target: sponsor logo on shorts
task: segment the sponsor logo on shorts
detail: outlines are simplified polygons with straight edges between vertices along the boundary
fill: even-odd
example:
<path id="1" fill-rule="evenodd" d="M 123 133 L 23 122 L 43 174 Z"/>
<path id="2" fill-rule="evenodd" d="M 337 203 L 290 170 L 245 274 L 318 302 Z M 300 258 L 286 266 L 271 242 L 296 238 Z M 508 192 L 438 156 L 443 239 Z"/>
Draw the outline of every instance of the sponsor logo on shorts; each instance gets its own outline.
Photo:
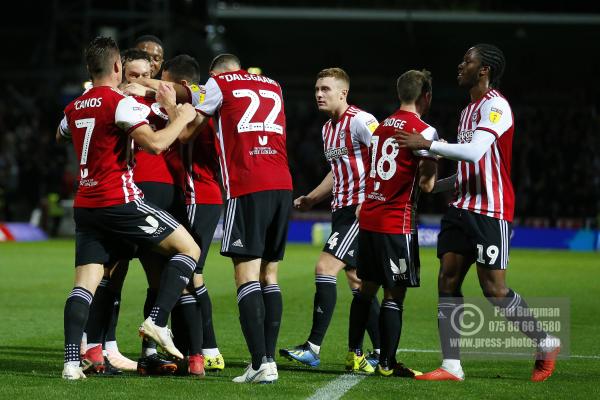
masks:
<path id="1" fill-rule="evenodd" d="M 390 263 L 390 267 L 392 272 L 394 275 L 393 279 L 396 281 L 400 279 L 405 279 L 404 274 L 406 273 L 407 269 L 407 264 L 405 259 L 399 259 L 399 261 L 397 265 L 392 259 L 389 259 Z"/>
<path id="2" fill-rule="evenodd" d="M 146 234 L 151 235 L 154 237 L 158 237 L 161 234 L 166 230 L 166 226 L 160 226 L 160 224 L 158 220 L 154 217 L 152 215 L 148 215 L 145 219 L 145 220 L 149 225 L 150 226 L 146 226 L 142 225 L 137 227 L 141 229 L 141 230 L 145 232 Z"/>
<path id="3" fill-rule="evenodd" d="M 138 226 L 141 230 L 150 235 L 154 234 L 158 229 L 159 227 L 159 222 L 153 216 L 149 215 L 148 215 L 145 220 L 149 225 L 150 226 Z"/>
<path id="4" fill-rule="evenodd" d="M 241 239 L 239 239 L 235 241 L 230 245 L 234 247 L 238 247 L 243 248 L 244 246 L 242 242 L 241 243 Z"/>

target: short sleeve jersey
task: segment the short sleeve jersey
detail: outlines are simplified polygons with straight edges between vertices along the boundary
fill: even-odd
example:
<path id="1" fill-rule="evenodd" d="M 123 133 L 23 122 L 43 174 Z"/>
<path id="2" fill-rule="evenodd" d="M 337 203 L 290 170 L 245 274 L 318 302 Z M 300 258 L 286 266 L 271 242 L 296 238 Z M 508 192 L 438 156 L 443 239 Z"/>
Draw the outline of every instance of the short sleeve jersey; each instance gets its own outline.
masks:
<path id="1" fill-rule="evenodd" d="M 66 106 L 59 128 L 63 136 L 72 138 L 74 148 L 79 161 L 80 170 L 79 183 L 74 202 L 74 207 L 99 208 L 128 203 L 144 196 L 134 183 L 132 161 L 133 141 L 128 134 L 143 124 L 148 124 L 149 107 L 139 103 L 132 97 L 127 97 L 116 89 L 106 86 L 92 88 Z"/>
<path id="2" fill-rule="evenodd" d="M 286 122 L 281 87 L 277 82 L 265 76 L 252 74 L 242 70 L 218 74 L 208 79 L 204 101 L 195 108 L 205 116 L 214 116 L 216 133 L 220 150 L 220 164 L 224 187 L 229 199 L 251 193 L 268 190 L 292 190 L 292 185 L 286 150 Z"/>
<path id="3" fill-rule="evenodd" d="M 331 206 L 333 211 L 346 206 L 361 204 L 365 197 L 365 169 L 368 164 L 368 151 L 371 141 L 371 136 L 379 124 L 374 116 L 352 105 L 345 110 L 336 123 L 331 119 L 324 124 L 322 131 L 325 157 L 330 164 L 334 182 L 332 193 L 333 195 Z"/>
<path id="4" fill-rule="evenodd" d="M 455 199 L 451 204 L 455 207 L 464 209 L 491 217 L 512 222 L 513 218 L 515 197 L 511 179 L 512 144 L 514 132 L 514 121 L 512 111 L 508 102 L 499 91 L 492 89 L 477 101 L 471 103 L 462 111 L 458 129 L 458 143 L 470 143 L 474 134 L 492 134 L 496 139 L 481 159 L 475 163 L 463 161 L 458 161 L 457 172 L 457 179 L 455 185 Z"/>
<path id="5" fill-rule="evenodd" d="M 142 147 L 136 144 L 135 149 L 135 164 L 134 173 L 136 182 L 158 182 L 172 185 L 176 185 L 183 189 L 185 186 L 185 175 L 179 150 L 180 144 L 177 139 L 168 149 L 157 155 L 144 151 Z M 157 131 L 163 129 L 167 124 L 169 118 L 166 112 L 158 102 L 144 97 L 135 97 L 138 102 L 147 106 L 150 110 L 148 117 L 149 123 L 153 130 Z"/>
<path id="6" fill-rule="evenodd" d="M 399 110 L 383 121 L 374 133 L 372 139 L 370 169 L 366 185 L 366 198 L 361 207 L 359 222 L 359 228 L 375 232 L 393 234 L 410 234 L 416 231 L 416 205 L 420 191 L 418 183 L 418 170 L 419 162 L 423 157 L 435 159 L 429 152 L 420 151 L 412 152 L 405 148 L 400 148 L 394 143 L 396 130 L 400 129 L 408 132 L 415 130 L 429 140 L 437 139 L 438 135 L 435 129 L 422 121 L 418 115 L 408 111 Z"/>

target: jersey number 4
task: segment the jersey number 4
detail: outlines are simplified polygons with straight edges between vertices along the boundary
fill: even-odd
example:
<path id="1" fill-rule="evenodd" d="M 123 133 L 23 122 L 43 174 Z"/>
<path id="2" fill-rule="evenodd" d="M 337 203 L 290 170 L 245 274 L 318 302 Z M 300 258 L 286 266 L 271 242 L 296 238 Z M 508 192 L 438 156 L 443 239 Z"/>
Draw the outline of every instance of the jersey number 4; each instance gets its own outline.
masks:
<path id="1" fill-rule="evenodd" d="M 81 155 L 80 166 L 85 166 L 87 163 L 88 153 L 93 130 L 95 126 L 95 118 L 87 118 L 83 119 L 75 120 L 75 126 L 78 128 L 86 128 L 82 150 Z M 81 168 L 80 173 L 82 179 L 88 176 L 88 168 Z"/>
<path id="2" fill-rule="evenodd" d="M 248 89 L 240 89 L 232 91 L 233 96 L 237 98 L 247 97 L 250 98 L 250 103 L 241 118 L 237 125 L 237 130 L 239 133 L 250 132 L 271 132 L 279 134 L 283 134 L 283 126 L 274 123 L 281 110 L 282 104 L 280 96 L 275 92 L 267 90 L 259 90 L 257 95 L 255 91 Z M 250 122 L 261 105 L 261 98 L 265 98 L 273 100 L 273 107 L 263 122 Z"/>

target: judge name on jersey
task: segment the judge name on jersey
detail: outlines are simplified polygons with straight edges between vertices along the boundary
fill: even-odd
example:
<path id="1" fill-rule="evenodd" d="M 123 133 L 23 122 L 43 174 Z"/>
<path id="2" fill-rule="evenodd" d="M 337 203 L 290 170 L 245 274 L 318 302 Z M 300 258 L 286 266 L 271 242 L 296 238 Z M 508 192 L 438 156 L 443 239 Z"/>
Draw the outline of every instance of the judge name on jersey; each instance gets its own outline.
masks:
<path id="1" fill-rule="evenodd" d="M 383 125 L 385 127 L 392 127 L 398 129 L 404 129 L 406 122 L 405 120 L 393 118 L 388 118 L 384 120 Z"/>
<path id="2" fill-rule="evenodd" d="M 223 79 L 228 82 L 237 81 L 256 81 L 271 84 L 276 86 L 280 86 L 277 82 L 265 76 L 246 73 L 247 74 L 230 73 L 218 76 L 219 79 Z"/>

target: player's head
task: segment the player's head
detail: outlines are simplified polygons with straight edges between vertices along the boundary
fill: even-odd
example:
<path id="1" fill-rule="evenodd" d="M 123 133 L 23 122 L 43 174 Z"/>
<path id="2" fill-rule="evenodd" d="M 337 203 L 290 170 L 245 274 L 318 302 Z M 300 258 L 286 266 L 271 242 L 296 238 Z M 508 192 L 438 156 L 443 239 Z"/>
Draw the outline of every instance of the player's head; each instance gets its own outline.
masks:
<path id="1" fill-rule="evenodd" d="M 93 81 L 100 79 L 113 77 L 118 85 L 121 81 L 121 71 L 122 69 L 118 45 L 112 38 L 99 36 L 90 42 L 85 51 L 85 56 L 87 69 Z"/>
<path id="2" fill-rule="evenodd" d="M 147 78 L 151 78 L 151 59 L 148 53 L 145 52 L 136 48 L 128 49 L 122 52 L 121 57 L 123 68 L 123 80 L 128 83 L 135 82 L 139 77 Z"/>
<path id="3" fill-rule="evenodd" d="M 182 54 L 174 57 L 166 61 L 163 66 L 162 80 L 184 84 L 184 85 L 191 84 L 199 84 L 201 77 L 199 64 L 194 58 L 186 54 Z"/>
<path id="4" fill-rule="evenodd" d="M 238 57 L 232 54 L 225 53 L 219 55 L 215 57 L 211 63 L 209 70 L 209 74 L 212 76 L 220 74 L 226 72 L 236 71 L 241 69 L 241 63 Z"/>
<path id="5" fill-rule="evenodd" d="M 397 80 L 396 86 L 399 99 L 402 105 L 414 104 L 416 107 L 420 115 L 426 114 L 430 107 L 432 98 L 432 77 L 430 72 L 424 69 L 420 71 L 416 70 L 410 70 L 402 74 Z"/>
<path id="6" fill-rule="evenodd" d="M 152 77 L 156 77 L 159 73 L 161 69 L 162 64 L 164 60 L 164 55 L 163 44 L 160 39 L 153 35 L 144 35 L 139 37 L 135 40 L 134 47 L 146 52 L 151 56 Z"/>
<path id="7" fill-rule="evenodd" d="M 465 54 L 463 60 L 458 67 L 458 80 L 459 86 L 469 88 L 474 86 L 482 80 L 487 80 L 489 87 L 495 88 L 499 87 L 500 81 L 505 69 L 506 62 L 503 52 L 497 47 L 493 45 L 482 43 L 471 47 Z"/>
<path id="8" fill-rule="evenodd" d="M 315 96 L 317 103 L 318 109 L 323 112 L 332 113 L 342 107 L 347 107 L 347 97 L 350 85 L 350 79 L 347 73 L 342 69 L 337 67 L 324 69 L 317 74 L 315 86 Z"/>

